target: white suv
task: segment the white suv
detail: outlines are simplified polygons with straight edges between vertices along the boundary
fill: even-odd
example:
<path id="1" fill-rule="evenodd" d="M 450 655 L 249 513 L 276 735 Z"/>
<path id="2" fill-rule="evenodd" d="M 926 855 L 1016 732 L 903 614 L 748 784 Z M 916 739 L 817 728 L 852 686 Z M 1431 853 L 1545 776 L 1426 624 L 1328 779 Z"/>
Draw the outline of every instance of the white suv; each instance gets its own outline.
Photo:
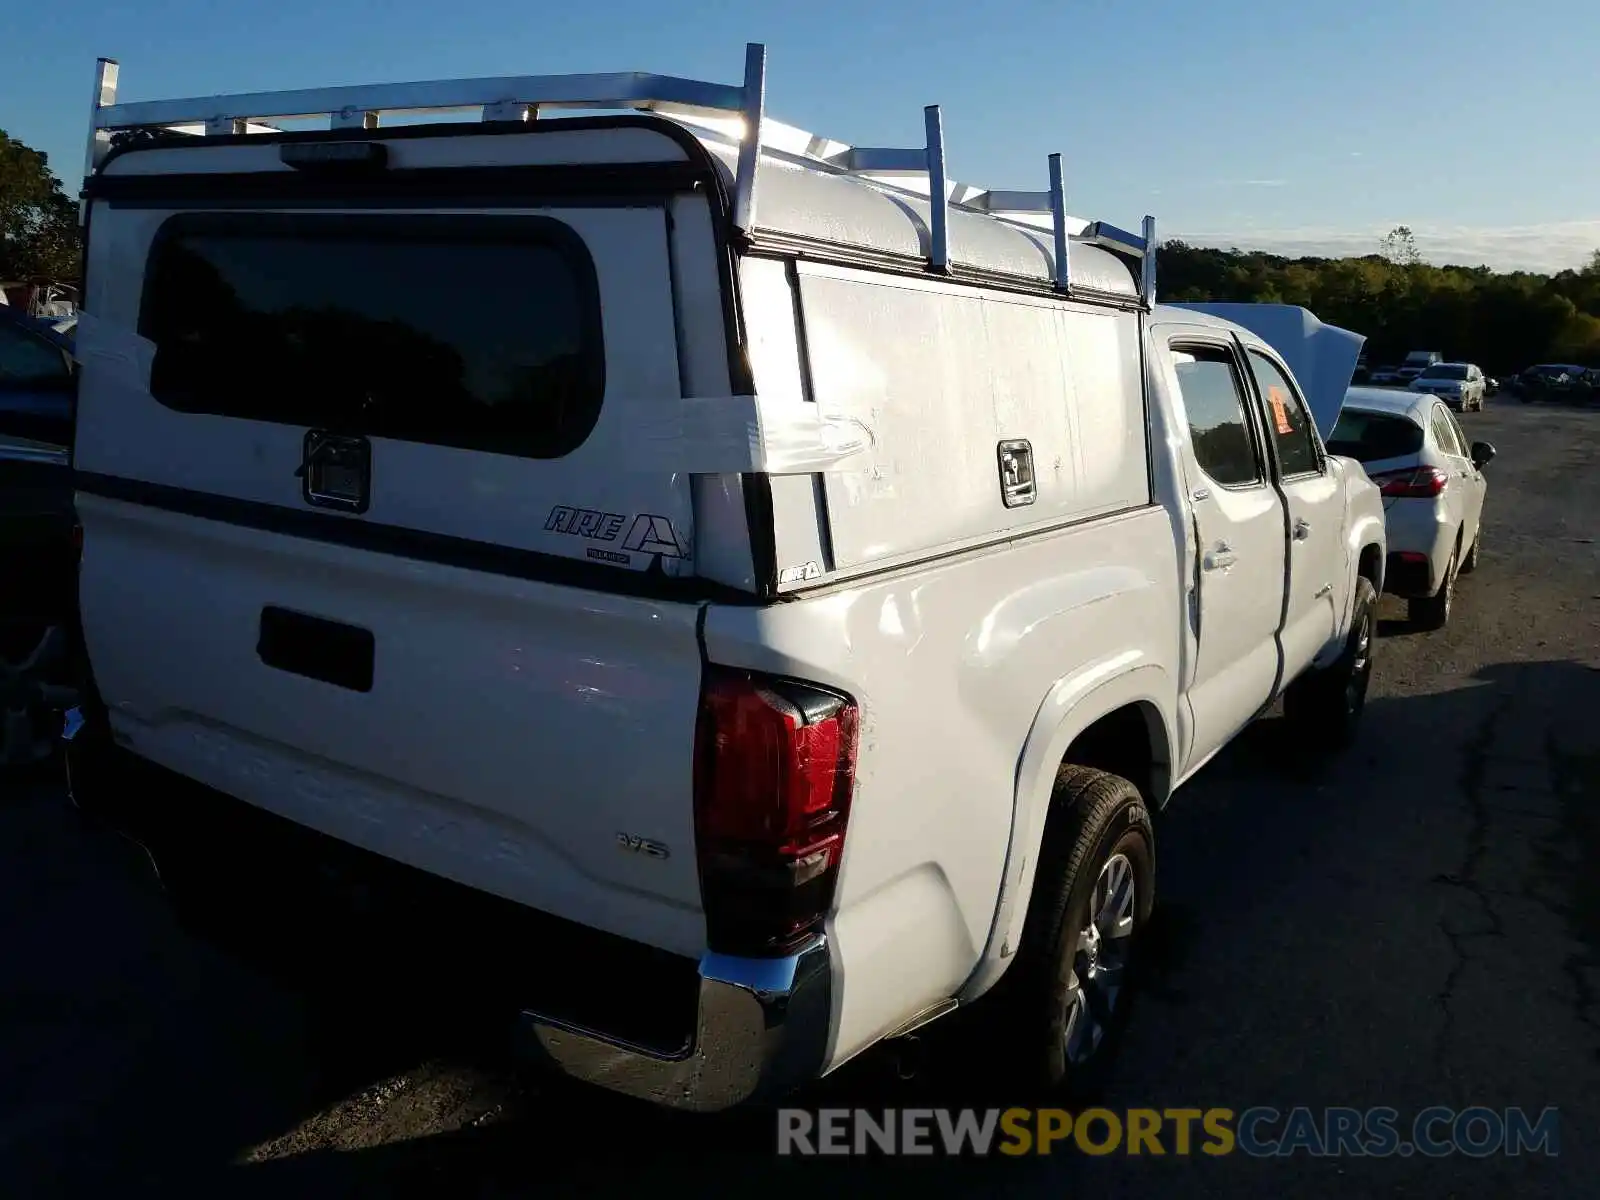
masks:
<path id="1" fill-rule="evenodd" d="M 1484 407 L 1488 383 L 1476 363 L 1443 362 L 1427 367 L 1409 383 L 1410 390 L 1438 397 L 1459 411 L 1481 411 Z"/>

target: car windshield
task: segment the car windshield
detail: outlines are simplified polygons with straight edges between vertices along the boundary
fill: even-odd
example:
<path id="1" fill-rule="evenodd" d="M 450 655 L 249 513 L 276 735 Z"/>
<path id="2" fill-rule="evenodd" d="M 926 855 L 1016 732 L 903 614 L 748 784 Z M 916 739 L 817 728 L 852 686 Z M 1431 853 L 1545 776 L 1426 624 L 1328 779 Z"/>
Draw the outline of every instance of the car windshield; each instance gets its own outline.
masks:
<path id="1" fill-rule="evenodd" d="M 1326 445 L 1329 453 L 1349 457 L 1364 463 L 1417 454 L 1423 446 L 1423 429 L 1403 416 L 1349 408 L 1344 408 Z"/>
<path id="2" fill-rule="evenodd" d="M 1423 371 L 1419 378 L 1424 379 L 1463 380 L 1467 379 L 1467 367 L 1457 364 L 1437 364 Z"/>

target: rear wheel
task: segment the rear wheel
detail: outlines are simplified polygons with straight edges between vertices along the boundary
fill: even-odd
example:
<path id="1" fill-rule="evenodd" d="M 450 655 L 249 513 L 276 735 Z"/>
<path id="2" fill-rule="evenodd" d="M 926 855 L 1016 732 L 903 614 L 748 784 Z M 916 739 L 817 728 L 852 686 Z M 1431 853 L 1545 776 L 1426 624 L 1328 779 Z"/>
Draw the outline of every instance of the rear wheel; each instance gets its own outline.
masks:
<path id="1" fill-rule="evenodd" d="M 1460 574 L 1470 574 L 1476 569 L 1478 565 L 1482 533 L 1481 524 L 1473 543 L 1465 558 L 1462 560 L 1459 571 Z"/>
<path id="2" fill-rule="evenodd" d="M 1298 744 L 1326 750 L 1342 750 L 1352 743 L 1363 714 L 1373 668 L 1373 651 L 1376 638 L 1376 591 L 1370 579 L 1357 577 L 1350 630 L 1340 657 L 1327 667 L 1306 674 L 1292 684 L 1284 696 L 1285 715 Z"/>
<path id="3" fill-rule="evenodd" d="M 1442 582 L 1433 596 L 1411 598 L 1408 603 L 1408 616 L 1412 624 L 1420 629 L 1430 631 L 1442 629 L 1448 622 L 1452 610 L 1455 583 L 1458 570 L 1459 540 L 1456 548 L 1453 552 L 1445 568 Z"/>
<path id="4" fill-rule="evenodd" d="M 51 758 L 58 750 L 62 711 L 76 699 L 71 686 L 71 662 L 66 634 L 60 626 L 16 622 L 0 630 L 0 769 L 25 767 Z"/>
<path id="5" fill-rule="evenodd" d="M 1008 1083 L 1064 1099 L 1088 1099 L 1100 1090 L 1127 1018 L 1137 949 L 1154 904 L 1154 836 L 1147 807 L 1135 786 L 1120 776 L 1067 764 L 1059 769 L 1052 797 L 1053 814 L 1046 833 L 1017 961 L 997 986 L 989 1003 L 992 1037 L 1004 1047 L 991 1074 Z"/>

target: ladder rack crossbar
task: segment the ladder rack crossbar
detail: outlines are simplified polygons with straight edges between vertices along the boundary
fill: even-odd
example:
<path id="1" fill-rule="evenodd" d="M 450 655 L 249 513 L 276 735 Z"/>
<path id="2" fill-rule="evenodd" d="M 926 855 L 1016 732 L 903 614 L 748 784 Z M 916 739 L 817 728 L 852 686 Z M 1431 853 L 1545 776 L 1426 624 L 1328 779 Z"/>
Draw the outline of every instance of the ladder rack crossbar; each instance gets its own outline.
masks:
<path id="1" fill-rule="evenodd" d="M 1054 213 L 1052 192 L 1046 191 L 982 191 L 970 199 L 961 202 L 962 206 L 992 214 L 1031 213 Z"/>
<path id="2" fill-rule="evenodd" d="M 343 112 L 410 114 L 465 111 L 506 102 L 549 108 L 651 110 L 692 114 L 740 113 L 744 106 L 744 88 L 676 77 L 638 73 L 587 75 L 527 76 L 451 81 L 431 81 L 383 85 L 358 85 L 305 90 L 110 104 L 96 109 L 95 128 L 110 130 L 226 120 L 289 120 L 332 116 Z"/>
<path id="3" fill-rule="evenodd" d="M 851 173 L 891 176 L 900 175 L 925 175 L 929 171 L 926 147 L 908 149 L 896 148 L 852 147 L 847 151 L 820 160 Z"/>

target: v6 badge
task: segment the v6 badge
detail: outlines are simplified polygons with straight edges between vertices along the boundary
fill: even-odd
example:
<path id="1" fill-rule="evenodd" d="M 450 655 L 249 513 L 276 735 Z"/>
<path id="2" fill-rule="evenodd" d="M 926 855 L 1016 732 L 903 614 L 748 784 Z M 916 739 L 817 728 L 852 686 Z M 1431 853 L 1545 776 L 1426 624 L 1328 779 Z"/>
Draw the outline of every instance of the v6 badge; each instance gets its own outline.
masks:
<path id="1" fill-rule="evenodd" d="M 670 855 L 669 848 L 663 843 L 623 832 L 617 832 L 617 842 L 621 850 L 658 859 L 667 859 Z"/>

